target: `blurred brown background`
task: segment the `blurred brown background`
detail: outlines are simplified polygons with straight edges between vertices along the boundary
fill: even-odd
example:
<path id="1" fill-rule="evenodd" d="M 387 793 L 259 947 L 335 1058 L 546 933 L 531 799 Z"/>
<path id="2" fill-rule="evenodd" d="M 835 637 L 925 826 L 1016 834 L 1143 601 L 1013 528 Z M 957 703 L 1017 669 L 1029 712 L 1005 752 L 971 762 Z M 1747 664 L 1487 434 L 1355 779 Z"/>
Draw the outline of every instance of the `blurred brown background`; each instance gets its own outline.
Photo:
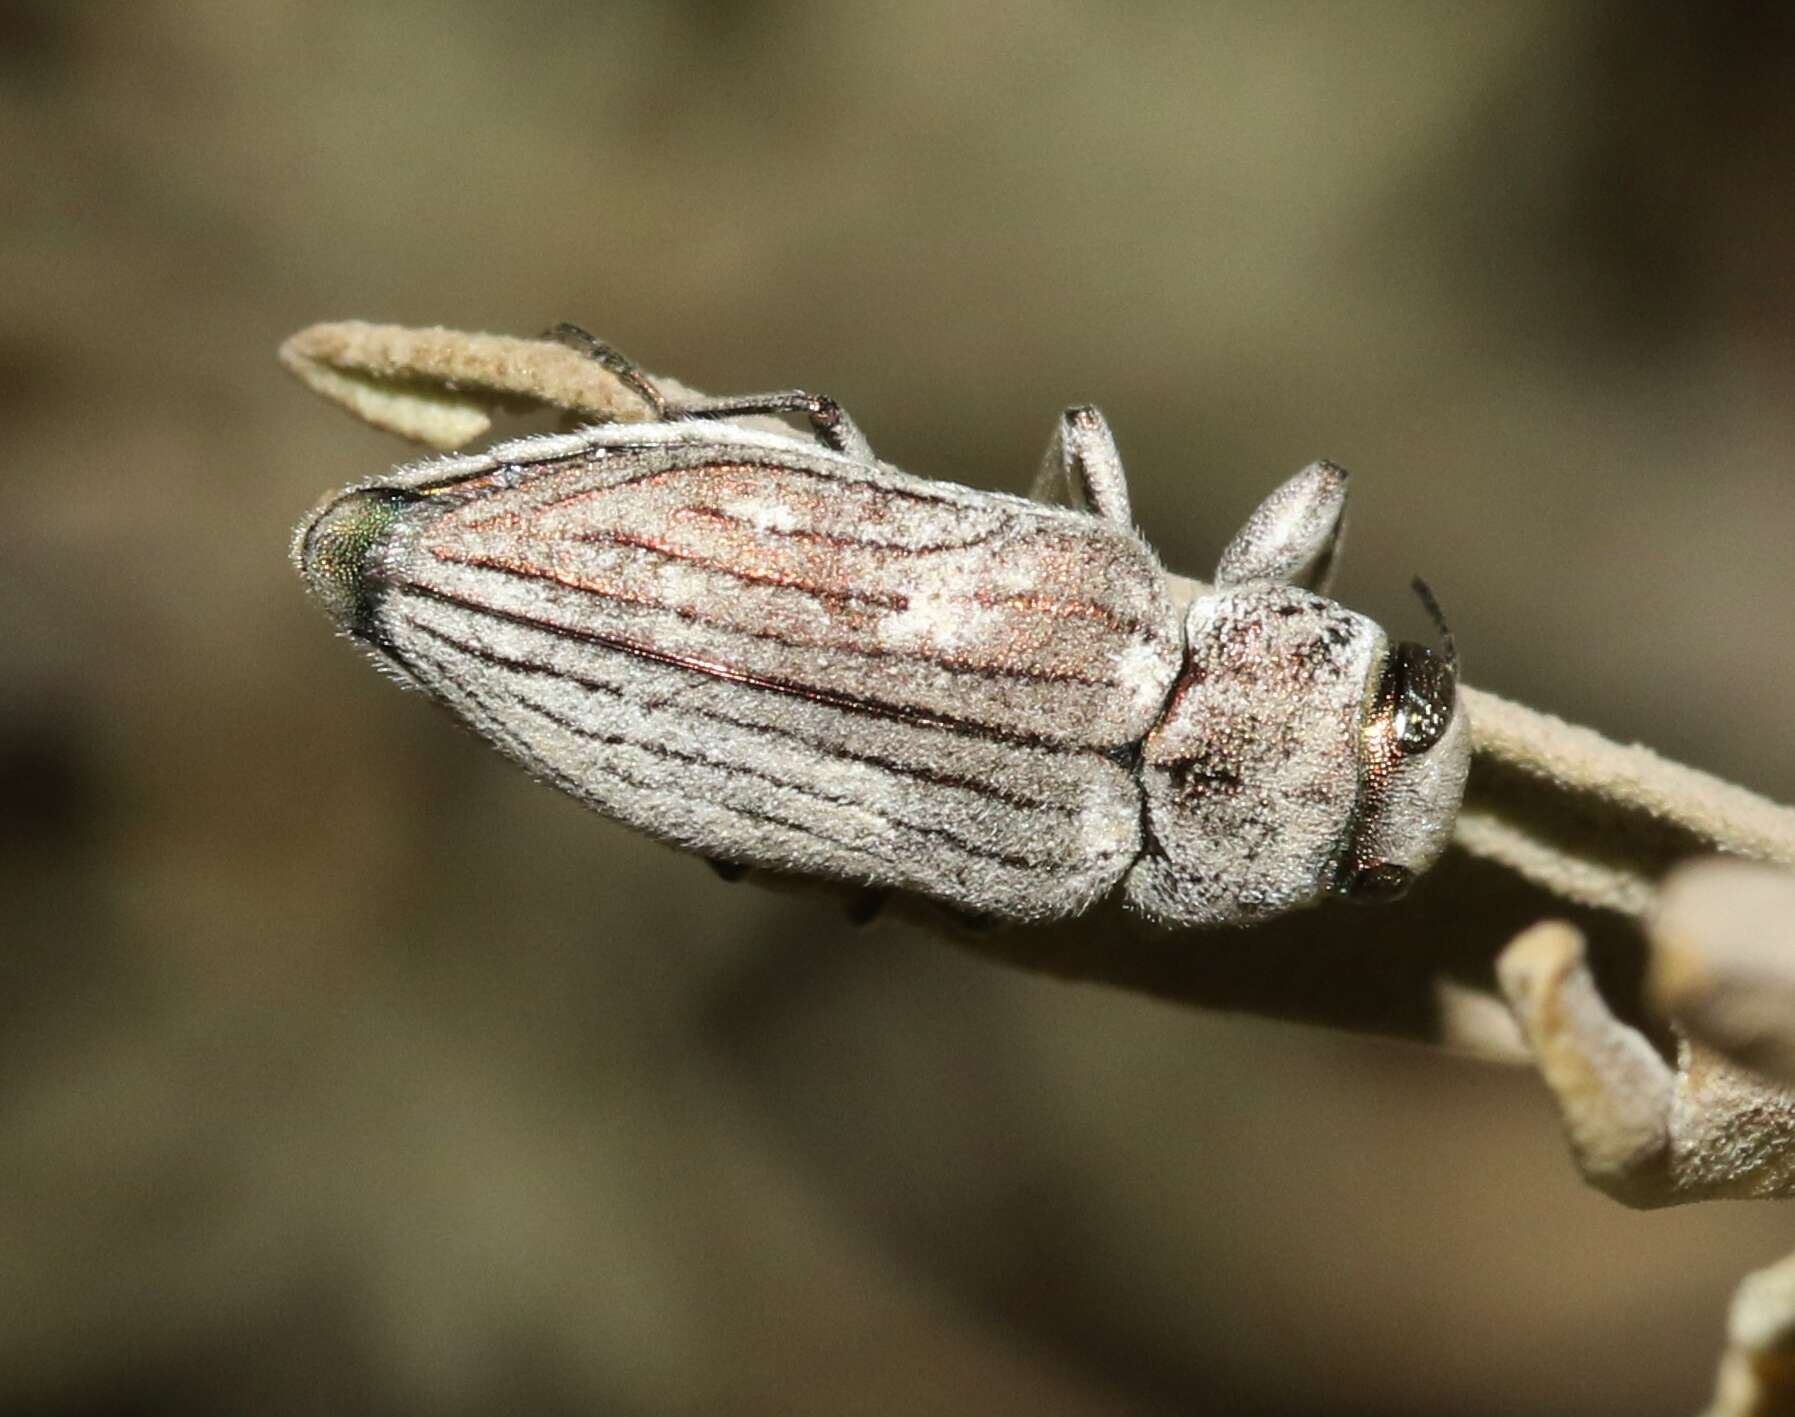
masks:
<path id="1" fill-rule="evenodd" d="M 1744 1204 L 1635 1215 L 1577 1182 L 1538 1079 L 1397 1044 L 1185 1008 L 1010 971 L 901 923 L 855 933 L 832 902 L 737 886 L 542 789 L 333 639 L 284 559 L 288 530 L 321 493 L 413 453 L 313 400 L 276 369 L 273 347 L 297 326 L 340 316 L 520 332 L 577 319 L 655 367 L 719 392 L 804 383 L 837 394 L 896 463 L 982 487 L 1024 487 L 1059 406 L 1097 400 L 1118 428 L 1143 522 L 1171 565 L 1201 572 L 1265 489 L 1320 454 L 1359 472 L 1342 598 L 1417 630 L 1406 578 L 1424 570 L 1447 602 L 1476 682 L 1793 799 L 1790 540 L 1795 533 L 1795 25 L 1781 4 L 1246 5 L 648 0 L 624 4 L 2 0 L 0 50 L 0 1411 L 26 1413 L 1690 1413 L 1704 1397 L 1732 1283 L 1791 1245 L 1787 1211 Z M 1501 943 L 1495 923 L 1445 910 L 1474 950 Z"/>

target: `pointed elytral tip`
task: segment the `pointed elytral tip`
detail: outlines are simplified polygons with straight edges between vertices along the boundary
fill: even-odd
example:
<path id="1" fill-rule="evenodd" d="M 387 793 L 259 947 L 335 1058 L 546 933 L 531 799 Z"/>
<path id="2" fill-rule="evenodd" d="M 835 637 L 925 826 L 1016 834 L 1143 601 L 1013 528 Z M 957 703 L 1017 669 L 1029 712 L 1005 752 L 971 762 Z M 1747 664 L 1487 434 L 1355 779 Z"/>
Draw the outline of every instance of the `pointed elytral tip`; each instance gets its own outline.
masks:
<path id="1" fill-rule="evenodd" d="M 292 544 L 292 558 L 308 586 L 342 628 L 352 633 L 363 633 L 372 610 L 376 578 L 370 567 L 370 556 L 382 545 L 393 526 L 403 499 L 387 491 L 366 490 L 345 493 L 324 504 L 301 525 Z"/>

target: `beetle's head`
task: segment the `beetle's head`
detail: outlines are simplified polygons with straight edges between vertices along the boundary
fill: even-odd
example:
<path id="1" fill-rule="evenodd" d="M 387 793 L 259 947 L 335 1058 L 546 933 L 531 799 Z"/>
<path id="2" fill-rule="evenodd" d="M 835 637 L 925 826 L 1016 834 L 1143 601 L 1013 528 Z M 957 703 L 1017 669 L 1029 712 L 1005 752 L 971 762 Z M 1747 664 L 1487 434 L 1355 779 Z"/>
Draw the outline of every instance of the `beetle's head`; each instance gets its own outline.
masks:
<path id="1" fill-rule="evenodd" d="M 1185 670 L 1141 752 L 1148 843 L 1126 886 L 1131 899 L 1150 913 L 1178 925 L 1247 924 L 1339 892 L 1361 900 L 1392 900 L 1442 854 L 1461 800 L 1471 755 L 1467 724 L 1458 707 L 1456 663 L 1448 636 L 1441 652 L 1408 641 L 1393 646 L 1377 624 L 1306 589 L 1262 582 L 1200 595 L 1189 613 Z"/>
<path id="2" fill-rule="evenodd" d="M 1447 843 L 1463 794 L 1470 758 L 1469 724 L 1458 706 L 1456 648 L 1428 587 L 1418 580 L 1414 585 L 1439 627 L 1443 643 L 1439 650 L 1406 640 L 1395 645 L 1383 657 L 1359 734 L 1361 788 L 1355 830 L 1337 873 L 1336 889 L 1363 902 L 1393 899 L 1404 893 L 1419 873 L 1435 862 Z"/>

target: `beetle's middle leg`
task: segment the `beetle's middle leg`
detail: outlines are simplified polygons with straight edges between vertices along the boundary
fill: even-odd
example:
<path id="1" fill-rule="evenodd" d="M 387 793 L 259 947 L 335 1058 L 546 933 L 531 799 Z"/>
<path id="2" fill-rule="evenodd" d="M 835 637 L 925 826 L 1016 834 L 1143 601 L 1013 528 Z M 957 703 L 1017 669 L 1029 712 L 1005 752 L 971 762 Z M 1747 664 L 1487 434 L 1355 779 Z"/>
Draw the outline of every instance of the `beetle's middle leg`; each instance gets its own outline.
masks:
<path id="1" fill-rule="evenodd" d="M 1099 410 L 1089 405 L 1070 407 L 1062 413 L 1046 451 L 1030 495 L 1036 500 L 1064 505 L 1089 512 L 1132 531 L 1133 524 L 1126 477 L 1109 425 Z"/>

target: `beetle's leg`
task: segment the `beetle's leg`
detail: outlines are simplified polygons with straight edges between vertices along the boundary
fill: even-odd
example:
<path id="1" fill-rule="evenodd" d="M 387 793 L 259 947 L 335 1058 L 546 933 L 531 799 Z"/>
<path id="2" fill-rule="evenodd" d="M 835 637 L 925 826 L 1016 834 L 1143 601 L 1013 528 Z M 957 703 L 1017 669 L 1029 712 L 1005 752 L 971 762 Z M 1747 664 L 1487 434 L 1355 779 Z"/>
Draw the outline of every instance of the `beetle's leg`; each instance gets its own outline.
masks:
<path id="1" fill-rule="evenodd" d="M 704 399 L 669 406 L 667 417 L 721 419 L 758 415 L 801 414 L 808 419 L 817 436 L 826 446 L 860 460 L 872 462 L 875 457 L 864 435 L 834 399 L 802 390 L 787 390 L 767 393 Z"/>
<path id="2" fill-rule="evenodd" d="M 635 361 L 576 325 L 564 321 L 550 328 L 543 337 L 564 344 L 600 362 L 649 404 L 656 421 L 687 418 L 723 419 L 757 415 L 804 414 L 824 445 L 862 460 L 873 461 L 873 455 L 866 438 L 834 399 L 800 390 L 693 400 L 673 405 Z"/>
<path id="3" fill-rule="evenodd" d="M 1265 581 L 1296 585 L 1325 592 L 1332 575 L 1341 543 L 1348 486 L 1348 472 L 1329 462 L 1315 462 L 1279 486 L 1255 510 L 1223 552 L 1214 579 L 1218 587 Z"/>
<path id="4" fill-rule="evenodd" d="M 668 417 L 667 399 L 636 362 L 580 327 L 568 322 L 559 322 L 544 333 L 544 338 L 563 344 L 597 361 L 613 373 L 649 405 L 654 421 L 660 421 Z"/>
<path id="5" fill-rule="evenodd" d="M 1099 410 L 1091 406 L 1074 406 L 1061 413 L 1030 495 L 1036 500 L 1072 506 L 1132 530 L 1133 524 L 1126 478 L 1109 425 Z"/>

